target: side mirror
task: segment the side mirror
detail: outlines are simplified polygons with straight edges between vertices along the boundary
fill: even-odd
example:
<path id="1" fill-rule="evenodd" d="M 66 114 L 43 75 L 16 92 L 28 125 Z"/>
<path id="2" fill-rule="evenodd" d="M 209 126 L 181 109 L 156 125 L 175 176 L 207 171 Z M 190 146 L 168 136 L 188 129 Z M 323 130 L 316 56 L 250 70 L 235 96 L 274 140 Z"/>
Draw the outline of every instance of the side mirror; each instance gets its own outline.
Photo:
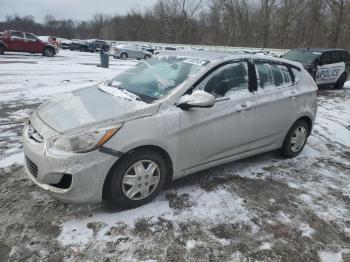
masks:
<path id="1" fill-rule="evenodd" d="M 211 94 L 202 90 L 196 90 L 190 95 L 185 95 L 180 98 L 177 104 L 177 106 L 181 108 L 182 109 L 187 109 L 193 107 L 207 108 L 212 107 L 215 103 L 216 102 L 215 97 Z"/>

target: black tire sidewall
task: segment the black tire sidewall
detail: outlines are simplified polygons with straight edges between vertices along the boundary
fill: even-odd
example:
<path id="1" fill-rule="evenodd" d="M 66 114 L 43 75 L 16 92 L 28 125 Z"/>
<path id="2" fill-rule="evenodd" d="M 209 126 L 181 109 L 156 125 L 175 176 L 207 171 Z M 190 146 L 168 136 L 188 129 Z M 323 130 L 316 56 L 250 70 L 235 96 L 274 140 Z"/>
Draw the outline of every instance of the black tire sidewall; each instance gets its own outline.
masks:
<path id="1" fill-rule="evenodd" d="M 306 121 L 301 119 L 296 122 L 293 125 L 288 132 L 283 144 L 282 149 L 281 147 L 281 152 L 283 156 L 288 158 L 292 158 L 300 154 L 305 146 L 307 141 L 307 136 L 304 143 L 304 144 L 301 149 L 297 152 L 293 152 L 291 149 L 290 143 L 292 136 L 297 128 L 301 126 L 302 126 L 306 129 L 307 135 L 310 132 L 309 127 Z"/>
<path id="2" fill-rule="evenodd" d="M 138 150 L 129 154 L 121 159 L 111 171 L 107 186 L 107 201 L 112 205 L 117 207 L 128 208 L 138 207 L 147 203 L 154 199 L 159 193 L 162 189 L 166 183 L 169 171 L 168 167 L 164 158 L 161 154 L 152 150 Z M 157 188 L 153 191 L 151 195 L 144 199 L 140 200 L 132 200 L 126 197 L 123 192 L 122 187 L 122 180 L 127 170 L 136 162 L 141 160 L 151 160 L 157 163 L 160 170 L 160 180 Z"/>
<path id="3" fill-rule="evenodd" d="M 0 55 L 3 55 L 5 51 L 5 48 L 2 46 L 0 46 Z"/>
<path id="4" fill-rule="evenodd" d="M 343 73 L 340 77 L 336 83 L 335 88 L 337 89 L 341 89 L 343 88 L 345 83 L 347 79 L 347 74 L 345 73 Z"/>
<path id="5" fill-rule="evenodd" d="M 53 57 L 55 55 L 55 51 L 53 50 L 51 49 L 53 48 L 47 47 L 44 49 L 44 56 L 51 57 Z M 47 51 L 50 50 L 50 54 L 47 54 Z"/>
<path id="6" fill-rule="evenodd" d="M 120 57 L 121 59 L 126 60 L 128 57 L 129 56 L 125 53 L 122 53 Z"/>

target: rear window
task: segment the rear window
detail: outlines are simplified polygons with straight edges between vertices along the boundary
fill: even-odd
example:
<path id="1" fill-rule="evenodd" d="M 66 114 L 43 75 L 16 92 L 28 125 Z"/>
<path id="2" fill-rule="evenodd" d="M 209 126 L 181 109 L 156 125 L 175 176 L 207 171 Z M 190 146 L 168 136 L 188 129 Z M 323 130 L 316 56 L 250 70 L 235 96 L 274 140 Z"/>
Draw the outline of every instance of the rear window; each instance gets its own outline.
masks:
<path id="1" fill-rule="evenodd" d="M 14 38 L 22 38 L 20 39 L 24 38 L 24 36 L 22 32 L 12 32 L 11 37 Z"/>

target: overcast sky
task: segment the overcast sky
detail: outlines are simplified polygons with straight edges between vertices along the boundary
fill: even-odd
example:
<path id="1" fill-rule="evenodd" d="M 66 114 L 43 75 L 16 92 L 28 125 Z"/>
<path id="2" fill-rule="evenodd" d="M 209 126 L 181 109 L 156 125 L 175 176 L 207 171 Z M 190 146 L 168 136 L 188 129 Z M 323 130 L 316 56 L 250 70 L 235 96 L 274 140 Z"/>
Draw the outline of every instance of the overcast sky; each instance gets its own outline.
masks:
<path id="1" fill-rule="evenodd" d="M 134 7 L 142 9 L 146 7 L 149 7 L 156 3 L 157 0 L 0 0 L 0 21 L 5 20 L 6 15 L 10 15 L 17 14 L 21 16 L 28 15 L 34 16 L 38 22 L 42 22 L 44 17 L 48 14 L 54 15 L 56 19 L 66 18 L 70 18 L 74 20 L 81 20 L 90 18 L 94 13 L 115 14 L 124 14 L 129 10 Z"/>

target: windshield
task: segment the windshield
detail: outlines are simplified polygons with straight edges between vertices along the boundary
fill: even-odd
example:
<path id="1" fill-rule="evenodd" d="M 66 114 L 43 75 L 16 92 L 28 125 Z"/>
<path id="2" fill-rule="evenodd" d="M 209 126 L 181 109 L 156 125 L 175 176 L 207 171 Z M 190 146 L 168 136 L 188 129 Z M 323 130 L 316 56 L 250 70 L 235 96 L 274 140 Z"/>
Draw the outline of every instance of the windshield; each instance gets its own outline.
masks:
<path id="1" fill-rule="evenodd" d="M 319 52 L 314 52 L 307 50 L 302 50 L 304 51 L 298 50 L 293 50 L 289 52 L 283 57 L 283 58 L 299 62 L 304 63 L 313 63 L 316 58 L 317 58 L 322 54 Z"/>
<path id="2" fill-rule="evenodd" d="M 143 100 L 147 102 L 150 102 L 166 95 L 173 89 L 187 80 L 192 75 L 197 72 L 209 62 L 207 61 L 193 58 L 167 57 L 155 57 L 147 60 L 126 71 L 107 83 L 108 86 L 123 89 L 138 96 Z"/>

